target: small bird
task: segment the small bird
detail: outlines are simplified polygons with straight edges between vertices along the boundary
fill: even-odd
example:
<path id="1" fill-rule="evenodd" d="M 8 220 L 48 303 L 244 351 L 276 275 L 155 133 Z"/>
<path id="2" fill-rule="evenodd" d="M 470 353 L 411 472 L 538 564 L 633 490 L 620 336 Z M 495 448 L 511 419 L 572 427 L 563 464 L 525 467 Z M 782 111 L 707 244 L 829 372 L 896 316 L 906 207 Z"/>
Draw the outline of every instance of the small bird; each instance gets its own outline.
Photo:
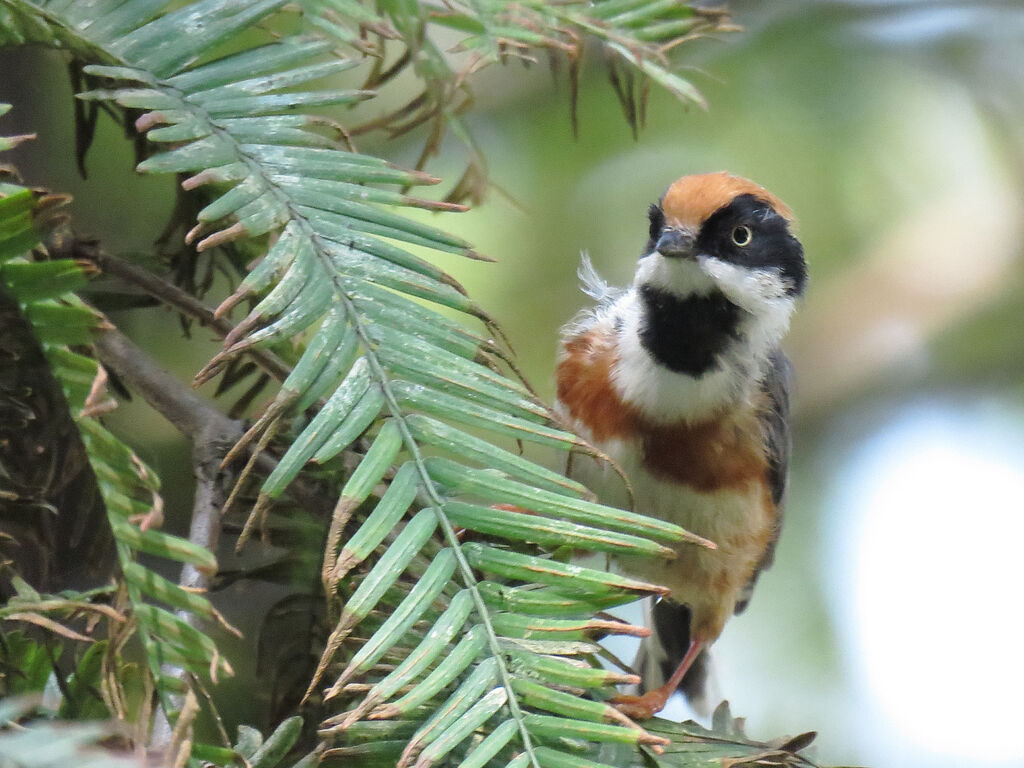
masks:
<path id="1" fill-rule="evenodd" d="M 557 409 L 580 434 L 611 457 L 630 480 L 634 510 L 672 522 L 716 543 L 717 550 L 680 543 L 675 560 L 617 557 L 616 566 L 628 574 L 669 587 L 671 594 L 652 605 L 652 636 L 642 644 L 637 663 L 647 692 L 640 696 L 619 695 L 617 707 L 627 715 L 642 720 L 661 710 L 680 684 L 690 700 L 700 700 L 706 674 L 706 650 L 719 636 L 728 617 L 745 609 L 760 572 L 772 562 L 779 534 L 790 447 L 788 420 L 790 365 L 779 346 L 808 277 L 802 246 L 792 233 L 793 215 L 784 202 L 750 180 L 721 172 L 687 176 L 676 181 L 649 211 L 649 236 L 628 289 L 609 288 L 596 274 L 585 255 L 579 272 L 586 293 L 598 302 L 564 327 L 557 361 Z M 611 477 L 606 465 L 574 460 L 570 472 L 600 493 Z"/>

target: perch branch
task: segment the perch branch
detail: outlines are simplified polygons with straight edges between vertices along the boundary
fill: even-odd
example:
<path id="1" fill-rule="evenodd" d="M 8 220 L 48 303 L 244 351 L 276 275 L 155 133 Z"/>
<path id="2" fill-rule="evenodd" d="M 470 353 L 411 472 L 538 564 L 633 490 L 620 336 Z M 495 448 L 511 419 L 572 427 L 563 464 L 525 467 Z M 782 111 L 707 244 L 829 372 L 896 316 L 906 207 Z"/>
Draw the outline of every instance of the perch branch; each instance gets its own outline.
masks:
<path id="1" fill-rule="evenodd" d="M 100 333 L 95 345 L 100 362 L 116 374 L 131 389 L 137 392 L 145 401 L 162 415 L 195 446 L 205 442 L 216 442 L 222 447 L 232 445 L 244 433 L 242 423 L 223 414 L 174 377 L 123 334 L 114 328 Z M 298 503 L 311 511 L 329 513 L 330 509 L 322 494 L 313 486 L 299 478 L 289 486 L 288 493 Z M 277 460 L 265 453 L 258 457 L 256 465 L 260 472 L 268 474 L 277 466 Z M 208 541 L 197 541 L 201 546 L 209 546 Z"/>
<path id="2" fill-rule="evenodd" d="M 97 249 L 95 253 L 89 254 L 89 258 L 105 273 L 116 277 L 139 288 L 160 301 L 215 332 L 222 338 L 228 335 L 235 326 L 222 318 L 216 318 L 213 312 L 192 296 L 168 281 L 117 257 L 105 253 Z M 279 381 L 283 381 L 290 372 L 289 366 L 273 353 L 258 349 L 251 349 L 246 352 L 265 370 Z"/>

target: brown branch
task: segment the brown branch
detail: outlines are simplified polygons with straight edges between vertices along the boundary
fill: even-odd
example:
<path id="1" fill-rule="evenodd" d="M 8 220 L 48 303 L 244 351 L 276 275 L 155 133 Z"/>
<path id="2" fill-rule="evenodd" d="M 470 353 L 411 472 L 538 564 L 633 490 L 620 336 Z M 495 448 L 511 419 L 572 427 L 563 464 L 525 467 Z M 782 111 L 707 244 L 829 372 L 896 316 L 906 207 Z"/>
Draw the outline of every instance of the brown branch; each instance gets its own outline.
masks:
<path id="1" fill-rule="evenodd" d="M 211 430 L 227 435 L 235 434 L 236 438 L 242 434 L 241 424 L 221 413 L 162 367 L 120 331 L 112 329 L 102 332 L 94 343 L 100 362 L 162 415 L 191 442 L 196 443 L 201 433 Z"/>
<path id="2" fill-rule="evenodd" d="M 223 414 L 163 368 L 145 352 L 118 330 L 111 329 L 101 332 L 95 343 L 98 359 L 106 368 L 115 373 L 128 388 L 134 391 L 163 416 L 198 449 L 200 445 L 211 444 L 211 451 L 218 452 L 216 463 L 218 467 L 222 458 L 244 432 L 242 423 Z M 331 506 L 318 489 L 300 478 L 289 486 L 288 493 L 296 502 L 311 511 L 328 515 Z M 257 458 L 256 467 L 261 473 L 270 474 L 278 463 L 272 456 L 264 453 Z M 219 529 L 200 526 L 195 535 L 205 537 L 194 542 L 206 547 L 211 547 L 210 535 L 215 536 Z M 210 458 L 204 453 L 200 457 L 204 463 Z M 203 469 L 204 477 L 211 470 Z"/>
<path id="3" fill-rule="evenodd" d="M 105 273 L 116 277 L 139 288 L 160 301 L 215 332 L 223 338 L 231 333 L 235 326 L 226 320 L 215 317 L 213 311 L 174 284 L 128 262 L 96 249 L 96 253 L 90 253 L 87 257 Z M 281 382 L 290 374 L 290 367 L 272 352 L 256 349 L 251 349 L 246 352 L 266 371 Z"/>

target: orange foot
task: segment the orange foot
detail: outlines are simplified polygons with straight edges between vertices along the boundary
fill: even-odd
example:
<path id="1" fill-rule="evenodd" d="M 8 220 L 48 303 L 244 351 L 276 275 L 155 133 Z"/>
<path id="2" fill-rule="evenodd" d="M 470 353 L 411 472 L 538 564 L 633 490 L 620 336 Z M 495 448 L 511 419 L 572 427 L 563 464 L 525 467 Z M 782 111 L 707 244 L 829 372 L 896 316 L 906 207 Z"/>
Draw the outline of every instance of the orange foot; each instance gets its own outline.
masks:
<path id="1" fill-rule="evenodd" d="M 642 695 L 619 694 L 610 701 L 619 712 L 634 720 L 646 720 L 651 718 L 665 707 L 669 698 L 674 691 L 674 687 L 663 686 L 649 691 Z"/>
<path id="2" fill-rule="evenodd" d="M 619 712 L 635 720 L 644 720 L 649 719 L 662 710 L 666 705 L 668 700 L 678 688 L 686 674 L 706 644 L 705 640 L 695 637 L 690 643 L 686 653 L 668 681 L 663 686 L 651 690 L 640 696 L 620 694 L 612 699 L 612 703 Z"/>

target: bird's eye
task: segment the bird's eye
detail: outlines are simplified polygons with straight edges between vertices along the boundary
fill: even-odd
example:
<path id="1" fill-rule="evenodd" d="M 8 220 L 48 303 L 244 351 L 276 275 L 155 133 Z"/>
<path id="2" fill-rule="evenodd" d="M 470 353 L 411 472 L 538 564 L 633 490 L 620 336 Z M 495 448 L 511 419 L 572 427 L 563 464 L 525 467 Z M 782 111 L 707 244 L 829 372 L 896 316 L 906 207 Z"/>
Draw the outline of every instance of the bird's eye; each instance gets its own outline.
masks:
<path id="1" fill-rule="evenodd" d="M 733 229 L 731 236 L 732 242 L 736 245 L 742 247 L 749 245 L 751 243 L 753 236 L 752 230 L 748 226 L 740 225 Z"/>

